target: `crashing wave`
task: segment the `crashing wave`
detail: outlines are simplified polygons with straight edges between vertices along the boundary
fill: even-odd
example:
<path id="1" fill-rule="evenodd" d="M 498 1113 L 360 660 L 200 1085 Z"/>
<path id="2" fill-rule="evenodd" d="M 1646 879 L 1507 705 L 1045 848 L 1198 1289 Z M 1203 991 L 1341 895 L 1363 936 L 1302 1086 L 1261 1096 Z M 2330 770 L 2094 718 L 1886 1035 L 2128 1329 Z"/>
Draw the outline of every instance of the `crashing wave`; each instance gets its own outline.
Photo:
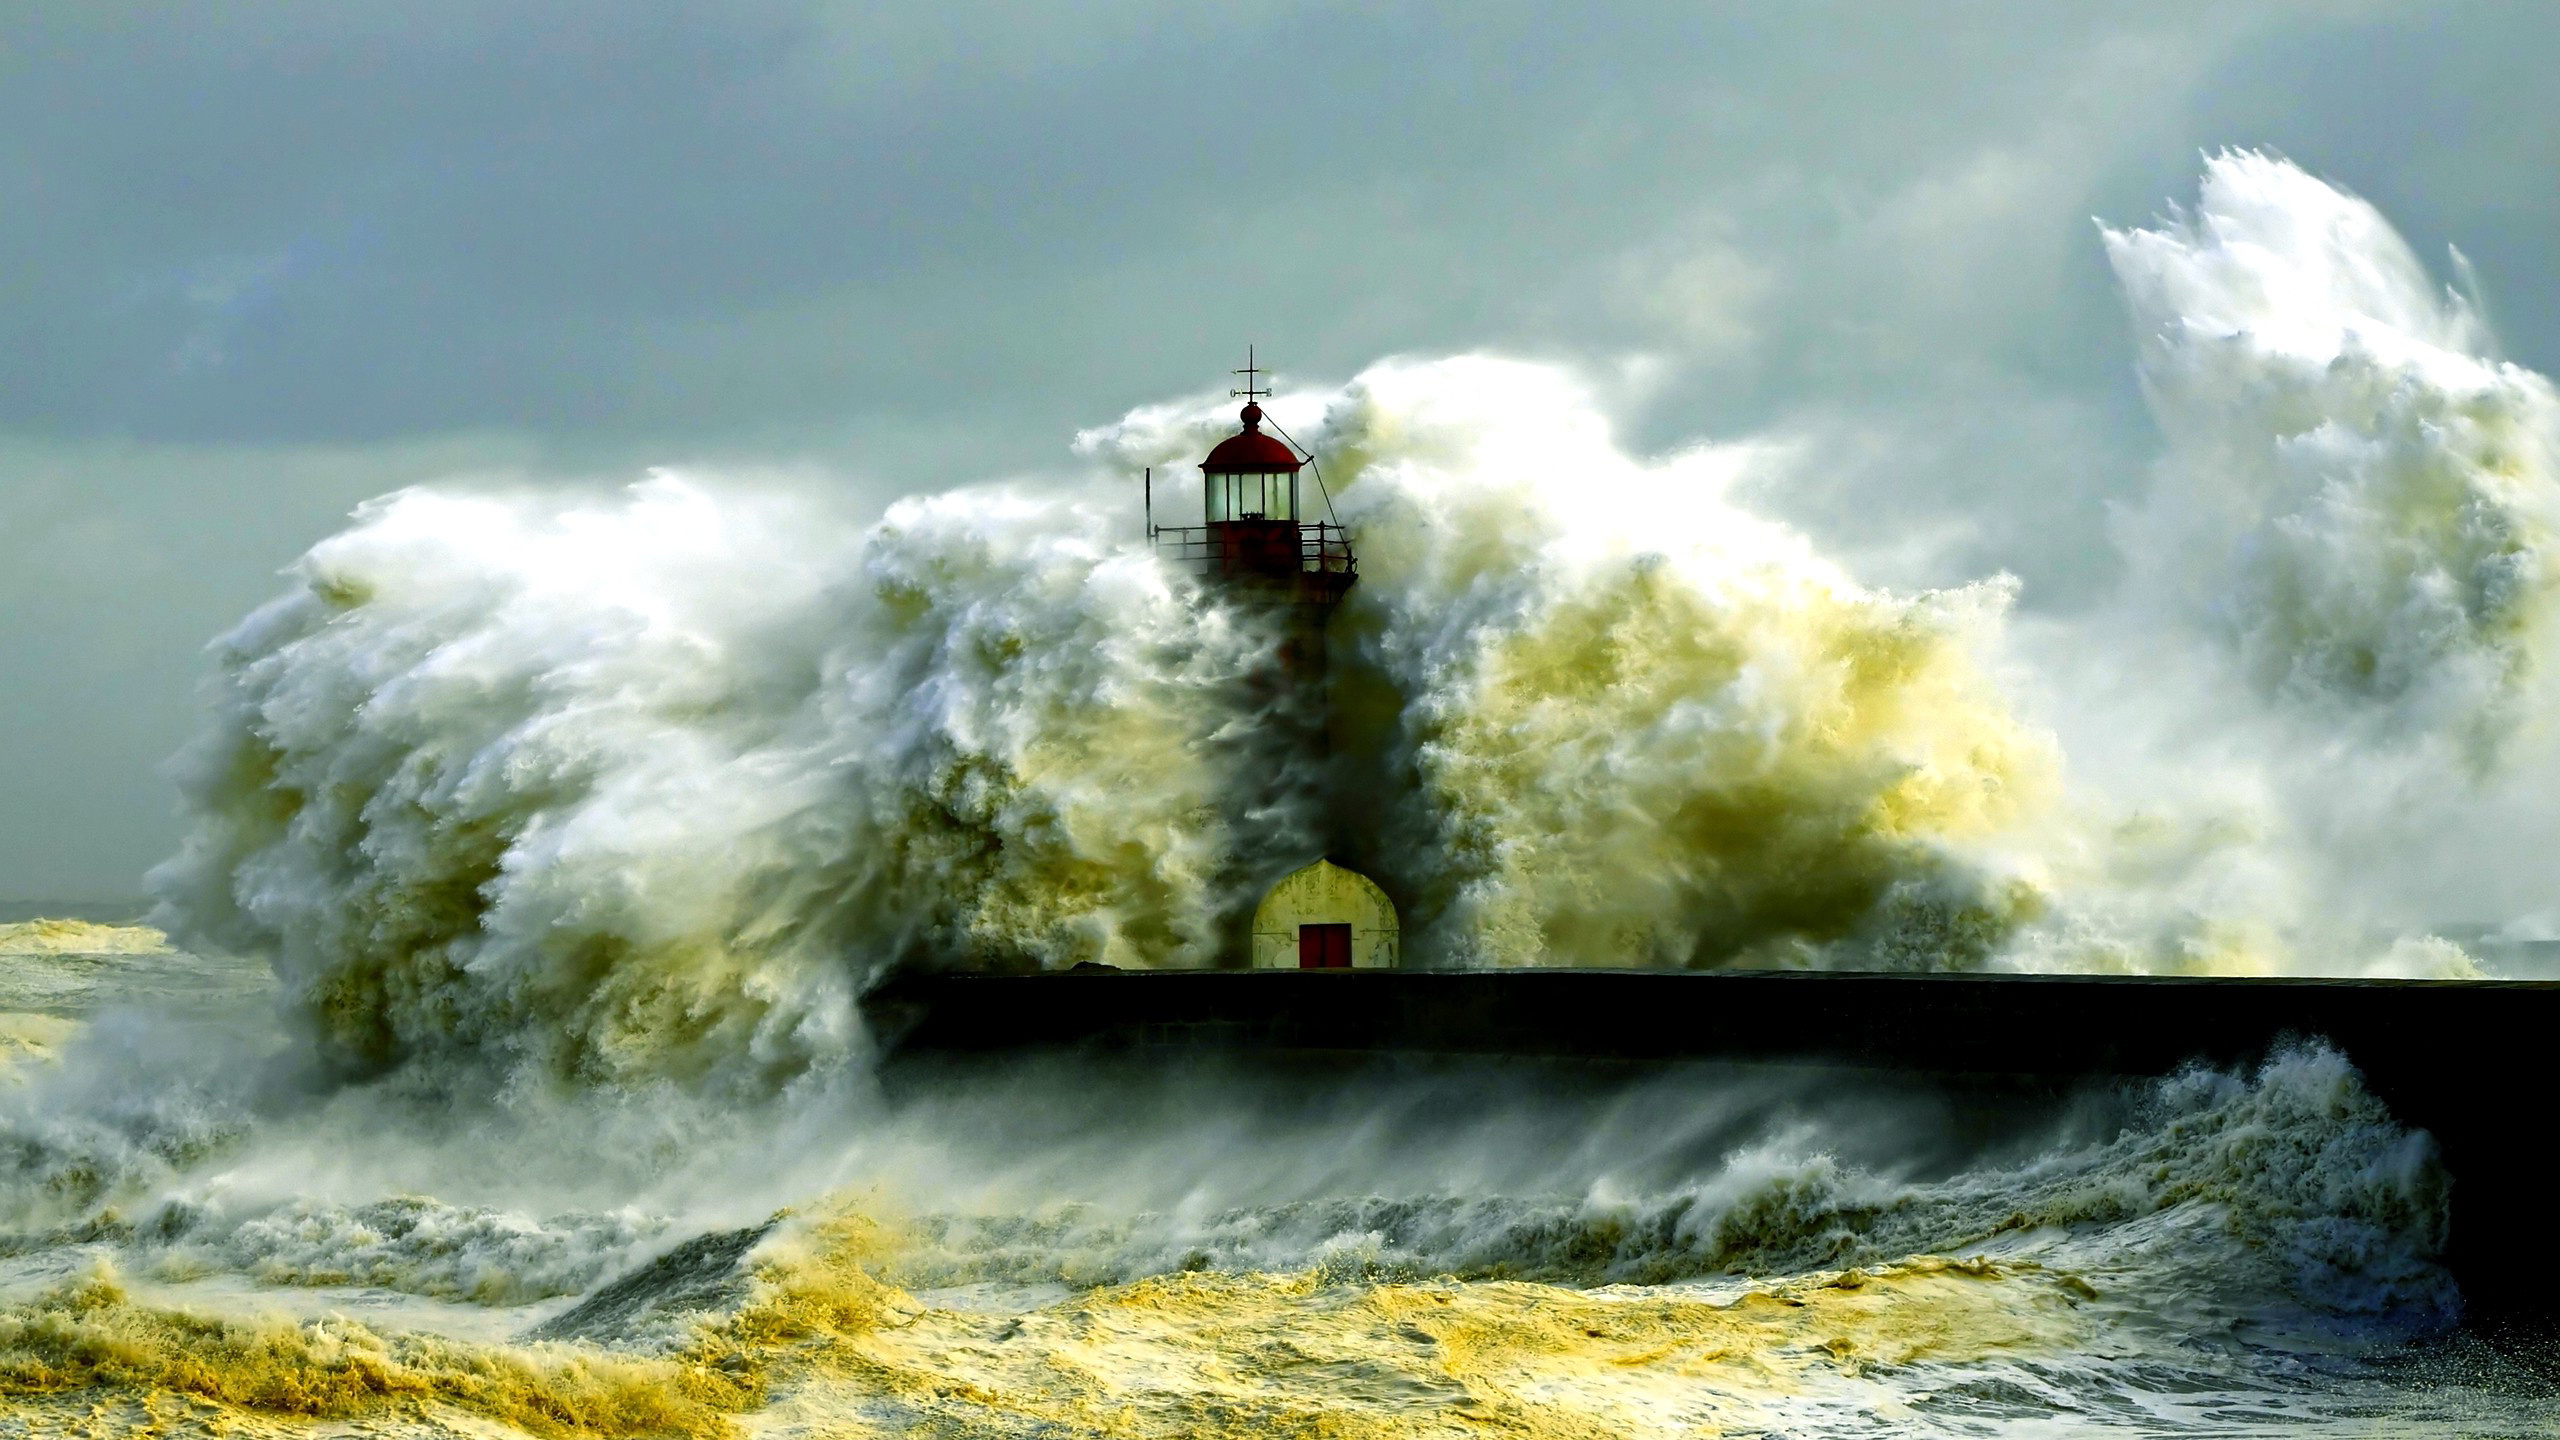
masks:
<path id="1" fill-rule="evenodd" d="M 185 763 L 196 832 L 154 881 L 191 936 L 268 955 L 325 1055 L 356 1069 L 483 1052 L 522 1072 L 603 1084 L 663 1079 L 755 1088 L 843 1065 L 861 1051 L 852 1002 L 866 974 L 903 959 L 961 953 L 1045 962 L 1177 963 L 1206 957 L 1226 881 L 1219 767 L 1199 741 L 1218 726 L 1256 638 L 1108 535 L 1114 518 L 1069 501 L 987 493 L 906 501 L 867 534 L 850 535 L 790 501 L 715 493 L 662 475 L 621 501 L 590 505 L 410 491 L 376 504 L 302 561 L 296 588 L 225 638 L 219 716 Z"/>
<path id="2" fill-rule="evenodd" d="M 2018 713 L 1996 677 L 2010 580 L 1907 596 L 1867 587 L 1733 495 L 1741 477 L 1783 475 L 1784 451 L 1752 443 L 1630 455 L 1592 392 L 1560 367 L 1469 356 L 1377 365 L 1336 391 L 1281 394 L 1270 407 L 1323 455 L 1340 518 L 1360 535 L 1363 577 L 1334 617 L 1327 754 L 1272 755 L 1271 629 L 1146 550 L 1126 495 L 1098 476 L 909 498 L 863 530 L 806 501 L 663 474 L 608 500 L 409 491 L 375 502 L 298 564 L 293 588 L 223 638 L 213 719 L 182 765 L 193 833 L 153 882 L 185 939 L 270 957 L 320 1056 L 347 1073 L 453 1062 L 532 1082 L 762 1094 L 859 1068 L 858 994 L 889 966 L 1214 965 L 1262 884 L 1316 853 L 1337 853 L 1399 897 L 1407 964 L 2111 968 L 2228 971 L 2340 968 L 2470 974 L 2452 946 L 2379 935 L 2297 944 L 2325 908 L 2288 865 L 2283 817 L 2106 817 L 2066 790 L 2057 742 Z M 2484 764 L 2513 731 L 2553 615 L 2554 393 L 2542 377 L 2492 359 L 2476 316 L 2439 292 L 2373 209 L 2279 161 L 2240 152 L 2212 160 L 2196 215 L 2105 237 L 2142 335 L 2142 377 L 2171 445 L 2152 496 L 2124 527 L 2137 604 L 2162 595 L 2208 627 L 2277 711 L 2337 716 L 2340 735 L 2445 737 Z M 1224 423 L 1216 406 L 1141 408 L 1078 442 L 1113 472 L 1190 463 Z"/>
<path id="3" fill-rule="evenodd" d="M 867 533 L 848 533 L 808 506 L 658 476 L 619 501 L 569 502 L 409 491 L 372 505 L 299 564 L 296 588 L 225 637 L 216 718 L 183 767 L 196 830 L 154 883 L 190 938 L 270 956 L 324 1056 L 361 1071 L 421 1056 L 493 1056 L 518 1073 L 613 1085 L 663 1080 L 758 1089 L 840 1067 L 861 1054 L 853 1001 L 869 976 L 894 963 L 1211 964 L 1228 920 L 1273 870 L 1320 843 L 1317 816 L 1234 800 L 1257 793 L 1257 675 L 1277 637 L 1144 551 L 1118 508 L 1018 487 L 907 500 Z M 1343 506 L 1367 538 L 1364 582 L 1342 615 L 1344 712 L 1374 729 L 1338 747 L 1337 794 L 1388 797 L 1378 870 L 1418 898 L 1407 954 L 1425 962 L 1714 963 L 1741 958 L 1819 959 L 1830 945 L 1920 966 L 1978 962 L 2031 897 L 1978 851 L 2052 785 L 2049 746 L 2009 715 L 1968 656 L 1968 636 L 1996 622 L 2000 589 L 1906 600 L 1855 586 L 1792 535 L 1714 498 L 1714 456 L 1642 464 L 1616 449 L 1588 397 L 1541 368 L 1460 361 L 1376 369 L 1337 399 L 1320 443 L 1343 457 Z M 1701 539 L 1652 549 L 1573 528 L 1615 507 L 1598 496 L 1677 498 Z M 1126 455 L 1152 439 L 1189 445 L 1206 415 L 1097 442 Z"/>
<path id="4" fill-rule="evenodd" d="M 1120 1284 L 1150 1273 L 1316 1270 L 1347 1278 L 1515 1279 L 1565 1285 L 1661 1284 L 1728 1275 L 1760 1276 L 1896 1262 L 1916 1256 L 1993 1253 L 2060 1258 L 2093 1275 L 2140 1270 L 2146 1290 L 2294 1296 L 2317 1307 L 2440 1322 L 2457 1308 L 2449 1277 L 2436 1263 L 2447 1239 L 2447 1181 L 2428 1138 L 2395 1122 L 2335 1050 L 2305 1047 L 2276 1055 L 2251 1074 L 2197 1068 L 2156 1084 L 2132 1120 L 2108 1143 L 2057 1150 L 2016 1168 L 1983 1168 L 1940 1183 L 1906 1183 L 1773 1142 L 1743 1149 L 1694 1185 L 1632 1196 L 1602 1185 L 1578 1196 L 1352 1195 L 1189 1215 L 1108 1216 L 1087 1208 L 991 1217 L 948 1215 L 923 1220 L 897 1274 L 908 1284 L 1015 1283 Z"/>

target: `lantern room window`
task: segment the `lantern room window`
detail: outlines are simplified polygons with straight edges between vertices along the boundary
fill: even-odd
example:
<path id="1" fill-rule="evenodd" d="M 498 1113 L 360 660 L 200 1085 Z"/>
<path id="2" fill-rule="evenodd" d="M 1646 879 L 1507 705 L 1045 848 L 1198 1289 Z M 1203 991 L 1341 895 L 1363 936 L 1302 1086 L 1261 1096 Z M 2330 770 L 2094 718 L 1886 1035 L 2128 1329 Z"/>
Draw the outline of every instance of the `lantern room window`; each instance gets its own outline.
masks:
<path id="1" fill-rule="evenodd" d="M 1298 518 L 1295 469 L 1212 472 L 1205 475 L 1206 520 L 1211 523 L 1247 520 L 1294 521 Z"/>

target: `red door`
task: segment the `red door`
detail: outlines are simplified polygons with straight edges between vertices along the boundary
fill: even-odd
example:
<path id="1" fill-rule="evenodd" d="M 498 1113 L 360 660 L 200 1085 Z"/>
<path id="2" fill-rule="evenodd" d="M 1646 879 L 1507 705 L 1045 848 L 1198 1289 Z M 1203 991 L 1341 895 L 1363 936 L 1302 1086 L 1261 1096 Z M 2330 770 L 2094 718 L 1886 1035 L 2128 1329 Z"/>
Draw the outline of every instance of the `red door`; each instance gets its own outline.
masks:
<path id="1" fill-rule="evenodd" d="M 1352 925 L 1345 923 L 1329 924 L 1301 924 L 1299 933 L 1300 969 L 1351 968 Z"/>

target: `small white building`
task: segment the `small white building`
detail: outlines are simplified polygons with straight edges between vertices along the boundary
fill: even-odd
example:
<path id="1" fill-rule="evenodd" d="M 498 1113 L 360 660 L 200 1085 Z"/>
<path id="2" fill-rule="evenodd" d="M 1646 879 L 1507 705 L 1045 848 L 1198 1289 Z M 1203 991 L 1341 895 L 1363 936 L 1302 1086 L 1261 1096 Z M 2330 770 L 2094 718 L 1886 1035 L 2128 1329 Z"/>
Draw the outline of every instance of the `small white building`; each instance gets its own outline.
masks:
<path id="1" fill-rule="evenodd" d="M 1376 884 L 1357 873 L 1320 859 L 1278 881 L 1258 906 L 1252 923 L 1251 962 L 1255 968 L 1392 968 L 1399 962 L 1400 928 L 1393 904 Z"/>

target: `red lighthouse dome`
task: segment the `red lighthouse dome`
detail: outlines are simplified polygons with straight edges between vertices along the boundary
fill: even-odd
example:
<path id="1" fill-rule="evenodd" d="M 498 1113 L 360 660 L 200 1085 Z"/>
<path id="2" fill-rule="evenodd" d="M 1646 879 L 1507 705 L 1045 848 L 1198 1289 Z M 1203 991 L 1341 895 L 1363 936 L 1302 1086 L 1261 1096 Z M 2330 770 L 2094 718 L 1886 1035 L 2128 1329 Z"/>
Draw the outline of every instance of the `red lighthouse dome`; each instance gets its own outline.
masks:
<path id="1" fill-rule="evenodd" d="M 1248 402 L 1239 415 L 1244 429 L 1215 446 L 1200 467 L 1207 473 L 1274 472 L 1294 474 L 1304 463 L 1286 443 L 1259 430 L 1263 414 L 1259 404 Z"/>

